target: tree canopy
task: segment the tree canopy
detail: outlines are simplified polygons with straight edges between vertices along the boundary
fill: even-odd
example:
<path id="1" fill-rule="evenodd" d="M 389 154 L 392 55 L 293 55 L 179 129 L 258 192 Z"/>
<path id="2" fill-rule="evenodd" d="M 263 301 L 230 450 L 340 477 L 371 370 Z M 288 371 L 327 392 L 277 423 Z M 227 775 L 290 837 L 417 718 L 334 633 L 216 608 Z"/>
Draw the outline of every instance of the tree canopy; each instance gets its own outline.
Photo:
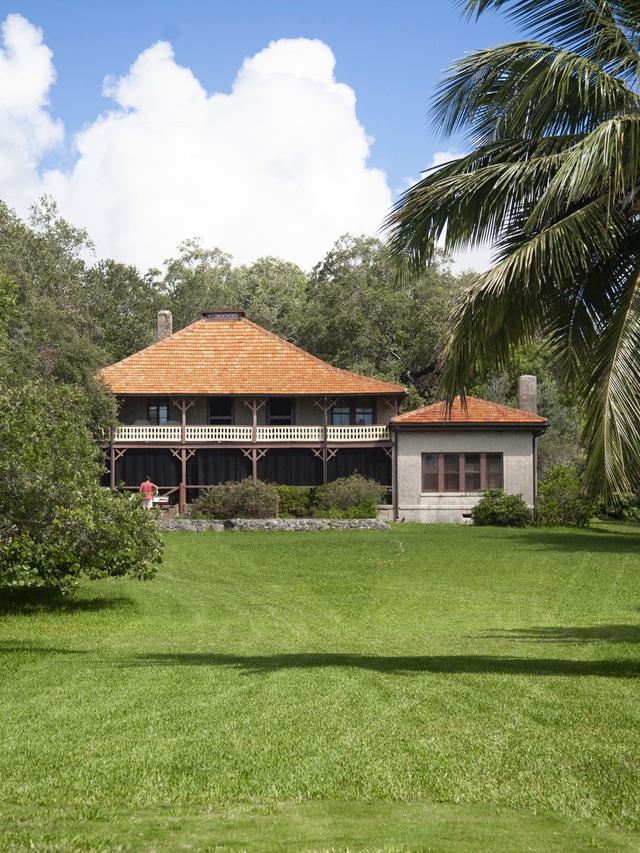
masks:
<path id="1" fill-rule="evenodd" d="M 436 125 L 446 133 L 463 132 L 470 153 L 431 172 L 402 196 L 389 220 L 391 246 L 396 255 L 420 268 L 431 259 L 440 240 L 448 251 L 486 243 L 495 245 L 495 264 L 464 292 L 454 312 L 443 353 L 443 388 L 449 397 L 463 392 L 478 371 L 505 368 L 515 347 L 540 338 L 546 342 L 549 361 L 563 381 L 572 385 L 581 410 L 586 482 L 611 501 L 640 482 L 640 282 L 640 157 L 640 104 L 638 92 L 640 5 L 634 0 L 466 0 L 467 14 L 480 15 L 489 8 L 501 9 L 532 33 L 530 39 L 471 53 L 453 65 L 436 93 L 433 110 Z"/>

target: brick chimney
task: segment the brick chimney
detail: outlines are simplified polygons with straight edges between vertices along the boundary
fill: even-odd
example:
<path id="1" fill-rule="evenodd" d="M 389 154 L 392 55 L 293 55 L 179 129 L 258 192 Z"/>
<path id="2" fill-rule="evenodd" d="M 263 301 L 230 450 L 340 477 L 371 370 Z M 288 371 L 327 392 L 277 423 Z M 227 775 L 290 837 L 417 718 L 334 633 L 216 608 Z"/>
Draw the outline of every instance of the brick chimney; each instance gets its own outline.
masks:
<path id="1" fill-rule="evenodd" d="M 521 375 L 517 381 L 517 390 L 518 408 L 525 411 L 533 413 L 537 413 L 537 377 L 534 375 Z"/>
<path id="2" fill-rule="evenodd" d="M 172 335 L 172 313 L 168 310 L 159 310 L 157 317 L 157 341 L 162 340 Z"/>

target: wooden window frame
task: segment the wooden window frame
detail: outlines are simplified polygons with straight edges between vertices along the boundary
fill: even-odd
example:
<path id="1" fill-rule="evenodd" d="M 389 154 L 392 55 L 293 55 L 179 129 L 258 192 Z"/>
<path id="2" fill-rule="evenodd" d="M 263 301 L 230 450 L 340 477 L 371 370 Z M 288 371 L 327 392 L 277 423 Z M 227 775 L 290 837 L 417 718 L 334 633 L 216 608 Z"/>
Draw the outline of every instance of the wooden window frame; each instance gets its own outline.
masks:
<path id="1" fill-rule="evenodd" d="M 338 399 L 337 404 L 331 408 L 330 421 L 331 425 L 346 425 L 357 426 L 356 411 L 359 408 L 371 408 L 371 425 L 377 424 L 377 407 L 378 399 L 374 396 L 356 396 Z M 349 409 L 349 424 L 335 424 L 333 421 L 333 412 L 335 408 L 344 409 Z"/>
<path id="2" fill-rule="evenodd" d="M 170 413 L 170 400 L 166 397 L 147 397 L 147 419 L 151 425 L 165 425 L 171 420 Z M 166 407 L 167 413 L 166 421 L 160 421 L 160 407 Z M 152 420 L 151 415 L 151 407 L 155 407 L 157 411 L 157 416 L 155 420 Z"/>
<path id="3" fill-rule="evenodd" d="M 210 425 L 233 425 L 235 418 L 235 398 L 222 395 L 212 395 L 207 398 L 207 423 Z M 230 401 L 230 415 L 212 415 L 212 402 L 218 399 L 222 399 Z"/>
<path id="4" fill-rule="evenodd" d="M 493 456 L 500 457 L 501 465 L 501 488 L 504 488 L 504 454 L 500 452 L 480 452 L 476 451 L 456 452 L 446 452 L 433 451 L 421 453 L 421 493 L 426 494 L 464 494 L 475 495 L 485 491 L 489 488 L 488 481 L 487 456 Z M 465 474 L 465 455 L 480 457 L 480 488 L 467 490 Z M 445 479 L 444 456 L 458 456 L 458 489 L 445 489 Z M 436 456 L 438 488 L 436 492 L 425 488 L 425 460 L 426 456 Z M 496 485 L 491 488 L 498 488 Z"/>
<path id="5" fill-rule="evenodd" d="M 294 425 L 296 421 L 295 416 L 295 397 L 276 397 L 274 398 L 270 398 L 268 402 L 267 416 L 266 420 L 268 425 L 272 425 L 279 426 L 277 425 L 287 426 Z M 272 416 L 271 409 L 272 402 L 275 400 L 281 400 L 286 398 L 290 403 L 290 412 L 288 418 L 288 422 L 278 419 L 282 417 L 277 415 Z M 277 418 L 274 421 L 273 417 Z"/>

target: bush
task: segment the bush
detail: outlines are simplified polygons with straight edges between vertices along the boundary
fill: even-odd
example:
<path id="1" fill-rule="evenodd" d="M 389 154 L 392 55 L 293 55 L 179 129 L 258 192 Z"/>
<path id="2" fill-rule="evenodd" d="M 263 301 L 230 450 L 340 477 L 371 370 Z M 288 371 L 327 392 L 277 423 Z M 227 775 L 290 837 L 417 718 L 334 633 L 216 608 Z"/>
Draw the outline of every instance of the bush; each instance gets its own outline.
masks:
<path id="1" fill-rule="evenodd" d="M 314 514 L 319 517 L 365 518 L 376 516 L 378 505 L 382 500 L 388 488 L 380 485 L 376 480 L 366 478 L 359 474 L 355 474 L 348 477 L 340 478 L 316 488 L 316 505 Z"/>
<path id="2" fill-rule="evenodd" d="M 0 589 L 50 588 L 66 592 L 75 586 L 82 575 L 92 578 L 130 574 L 140 578 L 151 578 L 161 557 L 161 538 L 153 517 L 142 509 L 139 498 L 132 499 L 99 487 L 98 481 L 103 468 L 98 448 L 91 436 L 92 415 L 87 397 L 76 389 L 49 381 L 35 381 L 0 389 Z"/>
<path id="3" fill-rule="evenodd" d="M 607 504 L 601 503 L 598 507 L 598 516 L 603 519 L 613 519 L 640 522 L 640 499 L 639 495 L 632 493 L 622 493 L 617 496 L 617 500 L 615 504 Z"/>
<path id="4" fill-rule="evenodd" d="M 208 489 L 193 502 L 193 516 L 206 518 L 219 519 L 242 518 L 275 518 L 278 514 L 278 492 L 276 486 L 248 478 L 238 482 L 228 482 Z"/>
<path id="5" fill-rule="evenodd" d="M 506 494 L 502 489 L 489 489 L 483 496 L 471 513 L 474 524 L 481 526 L 525 527 L 532 521 L 532 513 L 525 503 L 521 495 Z"/>
<path id="6" fill-rule="evenodd" d="M 312 516 L 315 502 L 315 491 L 314 487 L 293 486 L 278 484 L 276 487 L 279 502 L 278 509 L 279 517 L 307 518 Z"/>
<path id="7" fill-rule="evenodd" d="M 536 516 L 537 523 L 543 526 L 560 526 L 583 527 L 588 526 L 595 513 L 596 507 L 594 502 L 583 490 L 582 485 L 574 467 L 560 465 L 553 465 L 549 470 L 544 479 L 539 483 Z"/>

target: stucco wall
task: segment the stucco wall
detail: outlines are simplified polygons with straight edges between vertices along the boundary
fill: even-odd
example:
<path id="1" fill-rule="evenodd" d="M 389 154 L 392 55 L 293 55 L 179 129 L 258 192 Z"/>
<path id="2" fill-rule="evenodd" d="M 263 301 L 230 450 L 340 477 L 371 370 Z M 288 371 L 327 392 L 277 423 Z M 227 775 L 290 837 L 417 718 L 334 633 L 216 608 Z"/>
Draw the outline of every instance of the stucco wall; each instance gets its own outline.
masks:
<path id="1" fill-rule="evenodd" d="M 533 506 L 534 496 L 533 437 L 531 432 L 507 431 L 464 431 L 446 430 L 440 431 L 398 430 L 397 476 L 398 480 L 398 520 L 430 522 L 462 522 L 480 498 L 481 494 L 441 493 L 421 493 L 421 453 L 458 452 L 480 453 L 503 452 L 505 492 L 512 494 L 521 494 L 528 505 Z"/>

